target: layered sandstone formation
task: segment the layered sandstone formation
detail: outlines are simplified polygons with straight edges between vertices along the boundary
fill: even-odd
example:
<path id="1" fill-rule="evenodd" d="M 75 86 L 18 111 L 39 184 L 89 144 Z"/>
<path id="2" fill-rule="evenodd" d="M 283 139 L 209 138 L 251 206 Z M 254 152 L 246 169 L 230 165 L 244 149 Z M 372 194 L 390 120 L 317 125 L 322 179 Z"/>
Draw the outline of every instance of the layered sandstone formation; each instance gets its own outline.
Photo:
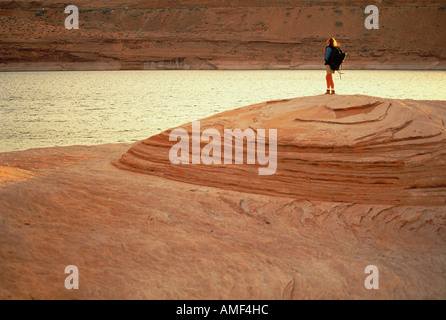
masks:
<path id="1" fill-rule="evenodd" d="M 169 148 L 168 131 L 132 146 L 127 144 L 61 147 L 4 153 L 0 155 L 0 299 L 445 299 L 446 233 L 444 120 L 446 103 L 439 101 L 391 100 L 362 96 L 319 96 L 264 103 L 227 112 L 201 121 L 201 128 L 278 128 L 278 162 L 276 175 L 259 177 L 255 165 L 170 165 L 165 155 Z M 365 267 L 374 264 L 379 270 L 379 290 L 368 290 L 364 287 Z M 79 268 L 79 290 L 67 290 L 64 285 L 68 264 Z"/>
<path id="2" fill-rule="evenodd" d="M 419 102 L 408 100 L 395 100 L 361 96 L 326 95 L 267 102 L 222 113 L 200 121 L 200 130 L 217 129 L 221 137 L 221 160 L 213 164 L 187 164 L 173 165 L 169 152 L 177 143 L 177 139 L 169 139 L 172 129 L 135 144 L 117 163 L 118 167 L 180 181 L 266 195 L 329 201 L 418 205 L 446 205 L 446 135 L 444 120 L 446 114 L 443 102 Z M 247 165 L 247 138 L 239 134 L 236 139 L 245 139 L 244 165 L 228 164 L 236 162 L 230 160 L 225 165 L 223 149 L 229 144 L 234 149 L 237 143 L 225 139 L 225 129 L 240 129 L 244 131 L 249 128 L 255 132 L 259 129 L 277 129 L 277 171 L 272 175 L 258 175 L 258 167 L 264 167 L 257 161 L 255 165 Z M 182 126 L 192 140 L 192 124 Z M 210 144 L 208 140 L 201 141 L 200 149 Z M 193 149 L 191 144 L 189 160 L 198 149 Z"/>
<path id="3" fill-rule="evenodd" d="M 366 18 L 364 2 L 355 0 L 307 1 L 276 0 L 272 1 L 254 0 L 221 1 L 215 0 L 161 1 L 76 1 L 79 11 L 79 30 L 66 30 L 64 24 L 67 15 L 64 10 L 67 3 L 56 0 L 30 1 L 12 1 L 0 0 L 0 71 L 23 70 L 190 69 L 321 69 L 322 53 L 326 40 L 332 36 L 336 37 L 349 54 L 345 68 L 400 69 L 446 69 L 446 37 L 444 37 L 446 8 L 443 2 L 435 0 L 410 2 L 399 0 L 386 0 L 375 2 L 379 10 L 379 30 L 367 30 L 363 24 Z"/>

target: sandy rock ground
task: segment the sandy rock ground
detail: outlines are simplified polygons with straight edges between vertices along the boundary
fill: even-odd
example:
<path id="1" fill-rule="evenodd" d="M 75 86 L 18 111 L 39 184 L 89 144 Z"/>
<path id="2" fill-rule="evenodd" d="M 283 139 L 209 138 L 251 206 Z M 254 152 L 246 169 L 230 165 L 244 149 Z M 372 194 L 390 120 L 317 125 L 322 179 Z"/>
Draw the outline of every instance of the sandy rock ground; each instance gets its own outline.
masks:
<path id="1" fill-rule="evenodd" d="M 96 146 L 79 146 L 38 149 L 0 154 L 0 299 L 312 299 L 444 299 L 446 295 L 445 265 L 446 261 L 445 239 L 446 205 L 440 202 L 445 193 L 444 175 L 444 154 L 430 153 L 441 160 L 436 168 L 439 177 L 429 194 L 431 201 L 420 201 L 417 196 L 406 195 L 407 202 L 377 201 L 375 191 L 369 191 L 370 196 L 348 199 L 341 197 L 336 201 L 324 201 L 322 194 L 334 186 L 328 183 L 327 188 L 313 194 L 289 195 L 231 189 L 224 186 L 225 178 L 220 174 L 222 187 L 210 186 L 197 180 L 177 181 L 170 176 L 119 169 L 116 163 L 138 144 L 111 144 Z M 432 125 L 442 117 L 444 106 L 441 101 L 434 106 L 420 102 L 412 102 L 411 109 L 425 108 L 433 122 L 420 122 L 419 130 L 440 130 L 436 142 L 425 146 L 432 151 L 441 143 L 445 130 Z M 364 288 L 365 268 L 370 264 L 379 268 L 379 290 L 368 290 Z M 79 269 L 79 290 L 66 290 L 64 268 L 75 264 Z M 311 99 L 293 100 L 295 112 L 301 109 Z M 261 110 L 272 105 L 266 103 L 262 106 L 251 106 L 237 112 Z M 411 145 L 423 145 L 423 139 L 416 139 Z M 294 177 L 295 188 L 299 190 L 299 177 Z M 417 181 L 416 171 L 409 173 Z M 358 115 L 349 114 L 343 121 Z M 424 163 L 429 164 L 432 159 L 426 157 Z M 183 168 L 184 175 L 188 175 L 188 168 Z M 324 97 L 312 98 L 322 102 Z M 290 107 L 283 106 L 285 114 Z M 231 119 L 231 113 L 222 116 Z M 273 113 L 275 118 L 282 113 Z"/>

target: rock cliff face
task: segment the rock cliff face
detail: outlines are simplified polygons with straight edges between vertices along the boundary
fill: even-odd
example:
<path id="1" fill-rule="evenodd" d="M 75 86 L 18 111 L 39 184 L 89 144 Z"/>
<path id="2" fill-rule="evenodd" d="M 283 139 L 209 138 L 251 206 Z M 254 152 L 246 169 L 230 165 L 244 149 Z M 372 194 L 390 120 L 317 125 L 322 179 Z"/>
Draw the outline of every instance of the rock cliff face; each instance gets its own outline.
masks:
<path id="1" fill-rule="evenodd" d="M 421 1 L 415 2 L 382 0 L 378 4 L 380 21 L 378 30 L 367 30 L 363 24 L 367 16 L 364 12 L 364 3 L 360 1 L 293 1 L 285 0 L 263 1 L 259 0 L 217 1 L 210 0 L 170 1 L 102 1 L 77 1 L 80 17 L 79 30 L 67 30 L 64 26 L 66 4 L 59 1 L 0 1 L 0 70 L 45 70 L 163 69 L 308 69 L 321 68 L 322 54 L 326 39 L 334 35 L 349 54 L 345 68 L 377 68 L 446 69 L 446 39 L 444 32 L 446 25 L 446 8 L 441 1 Z"/>
<path id="2" fill-rule="evenodd" d="M 278 128 L 277 173 L 261 180 L 255 166 L 178 165 L 174 167 L 165 160 L 169 145 L 167 132 L 133 145 L 77 146 L 0 153 L 0 298 L 5 299 L 396 299 L 445 299 L 446 184 L 445 127 L 445 103 L 441 101 L 390 100 L 363 96 L 319 96 L 258 104 L 220 114 L 200 121 L 202 128 Z M 364 287 L 365 267 L 373 264 L 379 269 L 379 290 L 368 290 Z M 65 290 L 65 268 L 70 264 L 79 268 L 79 290 Z M 190 124 L 182 127 L 190 131 Z"/>

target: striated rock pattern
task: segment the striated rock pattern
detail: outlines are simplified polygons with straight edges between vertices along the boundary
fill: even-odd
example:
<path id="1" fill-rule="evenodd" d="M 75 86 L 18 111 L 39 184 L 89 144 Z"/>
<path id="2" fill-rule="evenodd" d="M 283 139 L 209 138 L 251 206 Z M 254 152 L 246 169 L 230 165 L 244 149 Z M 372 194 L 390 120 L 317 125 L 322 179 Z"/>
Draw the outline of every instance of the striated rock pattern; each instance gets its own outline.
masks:
<path id="1" fill-rule="evenodd" d="M 263 103 L 219 114 L 201 121 L 201 130 L 208 128 L 278 128 L 277 169 L 276 175 L 258 176 L 258 165 L 171 165 L 167 158 L 170 130 L 134 145 L 122 144 L 46 148 L 0 154 L 0 299 L 446 299 L 446 228 L 444 130 L 444 102 L 393 100 L 362 96 L 318 96 Z M 379 270 L 379 290 L 367 290 L 364 285 L 365 267 L 374 264 Z M 79 267 L 79 290 L 67 290 L 64 286 L 68 264 Z M 190 131 L 190 123 L 182 127 Z"/>
<path id="2" fill-rule="evenodd" d="M 79 0 L 74 3 L 79 9 L 79 30 L 66 30 L 64 22 L 68 15 L 63 12 L 68 3 L 58 0 L 15 1 L 0 0 L 0 71 L 35 70 L 205 69 L 324 69 L 322 57 L 325 41 L 332 36 L 336 37 L 349 54 L 344 68 L 369 69 L 446 69 L 446 39 L 444 32 L 446 25 L 444 1 L 436 0 L 411 1 L 401 0 L 383 0 L 376 3 L 379 8 L 380 22 L 379 29 L 367 30 L 364 26 L 366 2 L 357 0 L 334 0 L 330 1 L 306 0 L 231 0 L 143 1 L 139 0 L 123 1 L 93 1 Z"/>
<path id="3" fill-rule="evenodd" d="M 201 132 L 207 129 L 216 129 L 220 132 L 222 149 L 225 144 L 224 129 L 273 129 L 277 129 L 277 172 L 272 175 L 258 175 L 258 168 L 262 166 L 257 161 L 255 165 L 246 165 L 247 153 L 246 145 L 244 151 L 244 164 L 172 164 L 168 153 L 178 141 L 168 141 L 172 129 L 135 144 L 114 164 L 120 168 L 189 183 L 226 189 L 273 196 L 290 197 L 296 199 L 394 205 L 446 205 L 446 132 L 444 124 L 446 106 L 444 101 L 393 100 L 364 96 L 335 96 L 325 95 L 305 98 L 266 102 L 222 113 L 199 121 Z M 180 127 L 188 131 L 191 137 L 192 125 L 186 124 Z M 191 160 L 194 150 L 192 146 L 189 150 Z M 209 143 L 201 141 L 201 149 Z"/>
<path id="4" fill-rule="evenodd" d="M 446 280 L 444 276 L 446 263 L 446 206 L 400 206 L 381 203 L 365 204 L 325 202 L 259 195 L 207 187 L 117 169 L 109 164 L 131 145 L 106 145 L 91 147 L 79 146 L 30 150 L 0 154 L 0 167 L 8 169 L 7 181 L 0 181 L 0 299 L 446 299 Z M 79 290 L 66 290 L 64 286 L 66 265 L 76 265 L 79 269 Z M 376 265 L 379 269 L 379 290 L 365 290 L 366 265 Z M 21 174 L 13 175 L 15 168 Z"/>

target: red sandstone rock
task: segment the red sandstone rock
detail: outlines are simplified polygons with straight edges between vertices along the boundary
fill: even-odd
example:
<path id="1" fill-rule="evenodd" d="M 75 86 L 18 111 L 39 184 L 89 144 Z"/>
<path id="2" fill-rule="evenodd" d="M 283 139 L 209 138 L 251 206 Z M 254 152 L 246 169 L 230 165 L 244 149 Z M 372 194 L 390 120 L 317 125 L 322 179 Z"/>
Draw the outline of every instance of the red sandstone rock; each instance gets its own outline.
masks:
<path id="1" fill-rule="evenodd" d="M 404 101 L 367 97 L 320 96 L 259 104 L 220 114 L 202 121 L 203 126 L 280 127 L 278 172 L 275 180 L 267 176 L 268 188 L 253 174 L 241 169 L 198 165 L 173 168 L 164 161 L 150 173 L 156 154 L 163 160 L 166 132 L 133 146 L 121 144 L 86 147 L 79 146 L 38 149 L 0 154 L 0 298 L 5 299 L 384 299 L 446 299 L 445 261 L 445 206 L 444 102 Z M 380 273 L 380 290 L 366 290 L 364 268 L 376 264 Z M 76 265 L 79 269 L 79 290 L 65 290 L 66 265 Z M 149 175 L 119 169 L 111 164 L 123 155 L 120 165 Z M 231 187 L 227 183 L 234 176 L 240 176 Z M 206 179 L 215 173 L 219 172 L 217 179 Z M 145 155 L 135 156 L 131 150 Z"/>
<path id="2" fill-rule="evenodd" d="M 218 0 L 190 1 L 125 1 L 75 1 L 80 11 L 80 30 L 65 30 L 64 21 L 68 15 L 64 13 L 66 3 L 57 0 L 33 1 L 10 1 L 0 0 L 0 70 L 68 70 L 141 69 L 323 69 L 322 56 L 326 40 L 333 35 L 349 54 L 344 68 L 387 69 L 391 68 L 408 69 L 446 69 L 446 38 L 443 33 L 446 28 L 444 4 L 437 0 L 411 2 L 403 1 L 382 1 L 378 6 L 380 10 L 380 30 L 367 30 L 364 26 L 364 1 L 302 1 L 280 0 L 269 1 L 257 0 L 223 1 Z"/>
<path id="3" fill-rule="evenodd" d="M 445 156 L 446 138 L 444 124 L 445 111 L 444 102 L 418 102 L 410 100 L 395 100 L 361 96 L 322 95 L 281 101 L 271 101 L 222 113 L 200 121 L 202 131 L 208 128 L 218 129 L 223 137 L 220 145 L 224 146 L 224 129 L 277 129 L 277 173 L 269 176 L 259 176 L 257 166 L 241 165 L 173 165 L 169 158 L 169 151 L 176 141 L 169 141 L 170 130 L 135 144 L 117 163 L 118 167 L 185 182 L 265 195 L 291 197 L 298 199 L 363 203 L 377 203 L 393 205 L 446 205 L 446 161 Z M 191 124 L 185 124 L 184 128 L 191 133 Z M 201 148 L 208 142 L 203 142 Z"/>

